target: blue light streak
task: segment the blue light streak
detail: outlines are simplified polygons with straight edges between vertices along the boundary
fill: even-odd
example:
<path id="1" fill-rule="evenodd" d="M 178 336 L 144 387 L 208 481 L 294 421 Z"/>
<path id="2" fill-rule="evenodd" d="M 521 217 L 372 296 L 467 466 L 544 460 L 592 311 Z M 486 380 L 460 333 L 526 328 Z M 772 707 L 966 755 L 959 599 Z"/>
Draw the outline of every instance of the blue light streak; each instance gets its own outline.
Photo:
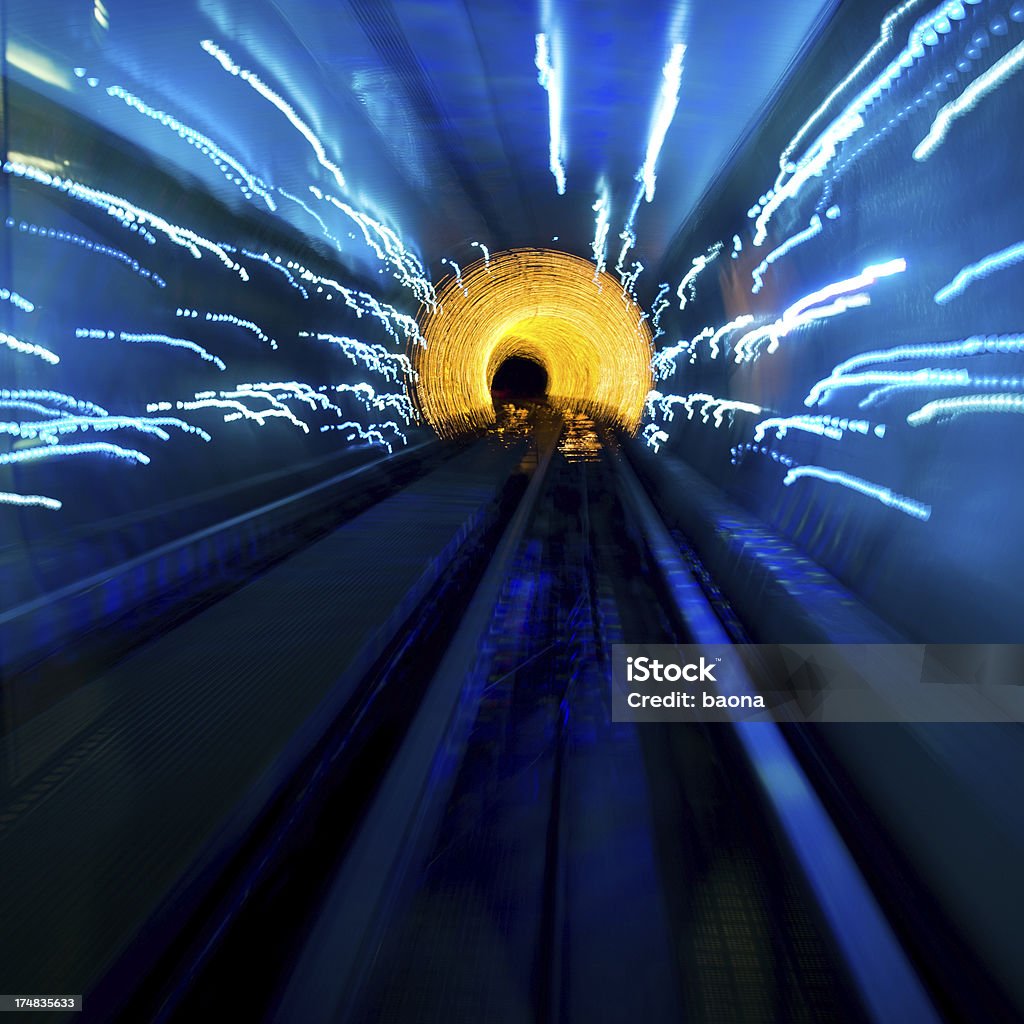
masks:
<path id="1" fill-rule="evenodd" d="M 107 213 L 127 230 L 138 233 L 151 244 L 155 244 L 156 238 L 147 228 L 147 224 L 159 231 L 173 243 L 189 250 L 195 259 L 201 259 L 201 249 L 210 252 L 244 281 L 248 281 L 248 274 L 220 245 L 189 229 L 172 223 L 152 212 L 136 205 L 122 197 L 83 184 L 70 179 L 52 175 L 38 167 L 18 161 L 5 161 L 2 171 L 64 193 L 77 200 Z"/>
<path id="2" fill-rule="evenodd" d="M 755 426 L 753 438 L 755 442 L 761 442 L 768 431 L 773 430 L 777 439 L 783 439 L 790 429 L 814 434 L 834 440 L 842 440 L 847 432 L 880 438 L 884 437 L 886 429 L 885 424 L 873 425 L 865 420 L 852 419 L 845 417 L 796 415 L 787 417 L 773 417 L 763 420 Z"/>
<path id="3" fill-rule="evenodd" d="M 935 118 L 926 136 L 913 151 L 914 160 L 921 161 L 927 160 L 944 140 L 953 122 L 971 110 L 982 99 L 1024 66 L 1024 43 L 1020 43 L 996 62 L 967 86 L 961 95 L 941 108 Z"/>
<path id="4" fill-rule="evenodd" d="M 305 287 L 296 281 L 288 266 L 282 264 L 281 257 L 273 257 L 267 252 L 258 253 L 242 247 L 242 252 L 246 257 L 260 262 L 268 266 L 285 277 L 290 286 L 300 292 L 304 300 L 309 300 L 309 295 Z"/>
<path id="5" fill-rule="evenodd" d="M 914 427 L 932 423 L 944 423 L 969 414 L 1024 414 L 1024 394 L 991 394 L 989 395 L 970 395 L 931 401 L 907 416 L 907 423 Z"/>
<path id="6" fill-rule="evenodd" d="M 784 486 L 789 486 L 802 478 L 811 478 L 833 483 L 869 497 L 886 506 L 923 521 L 927 521 L 931 515 L 931 506 L 897 493 L 888 488 L 846 473 L 812 465 L 800 465 L 789 470 L 783 480 Z"/>
<path id="7" fill-rule="evenodd" d="M 688 420 L 692 420 L 698 404 L 702 422 L 708 423 L 713 411 L 714 417 L 714 426 L 719 429 L 723 424 L 725 414 L 729 415 L 731 424 L 735 412 L 759 414 L 765 410 L 755 404 L 727 398 L 721 398 L 702 392 L 697 392 L 684 396 L 672 394 L 665 395 L 657 391 L 650 391 L 646 399 L 647 411 L 653 416 L 657 407 L 667 422 L 674 421 L 674 406 L 681 405 L 685 408 Z"/>
<path id="8" fill-rule="evenodd" d="M 608 243 L 608 235 L 610 224 L 611 198 L 606 180 L 602 177 L 598 183 L 598 193 L 597 198 L 592 207 L 596 215 L 595 220 L 595 233 L 591 248 L 594 260 L 596 265 L 594 278 L 596 282 L 606 268 L 606 263 Z"/>
<path id="9" fill-rule="evenodd" d="M 7 492 L 0 492 L 0 504 L 29 507 L 30 506 L 40 507 L 51 510 L 58 510 L 62 508 L 62 502 L 51 497 L 36 495 L 26 495 Z"/>
<path id="10" fill-rule="evenodd" d="M 299 332 L 299 338 L 311 338 L 339 347 L 349 360 L 355 365 L 362 364 L 372 371 L 378 373 L 386 379 L 396 381 L 403 375 L 410 379 L 415 379 L 416 375 L 409 358 L 404 354 L 391 353 L 381 345 L 367 343 L 352 338 L 325 333 Z"/>
<path id="11" fill-rule="evenodd" d="M 380 261 L 391 268 L 393 276 L 412 291 L 421 302 L 436 309 L 436 297 L 435 292 L 418 257 L 408 249 L 396 233 L 375 219 L 333 196 L 311 185 L 308 190 L 317 198 L 330 204 L 348 216 L 360 229 L 367 245 Z"/>
<path id="12" fill-rule="evenodd" d="M 77 234 L 43 226 L 22 220 L 17 222 L 12 218 L 7 218 L 4 225 L 9 228 L 17 227 L 20 232 L 36 237 L 72 244 L 94 253 L 112 258 L 120 262 L 145 279 L 152 281 L 158 288 L 166 288 L 166 282 L 162 277 L 141 265 L 138 261 L 121 250 L 90 240 Z"/>
<path id="13" fill-rule="evenodd" d="M 723 246 L 722 242 L 717 242 L 707 248 L 706 252 L 694 258 L 691 267 L 683 277 L 680 282 L 676 292 L 679 302 L 680 311 L 684 309 L 688 298 L 693 301 L 696 291 L 696 279 L 721 253 Z"/>
<path id="14" fill-rule="evenodd" d="M 996 272 L 1024 261 L 1024 241 L 990 254 L 979 261 L 963 267 L 949 283 L 935 293 L 934 300 L 937 304 L 945 304 L 962 295 L 967 288 L 976 281 L 981 280 Z"/>
<path id="15" fill-rule="evenodd" d="M 36 462 L 51 459 L 58 459 L 88 454 L 104 454 L 120 460 L 146 465 L 152 460 L 144 453 L 107 442 L 84 442 L 68 445 L 61 444 L 54 446 L 47 445 L 0 453 L 0 465 Z"/>
<path id="16" fill-rule="evenodd" d="M 35 307 L 34 303 L 15 292 L 5 287 L 0 287 L 0 300 L 9 302 L 18 309 L 23 312 L 30 313 L 34 311 Z"/>
<path id="17" fill-rule="evenodd" d="M 0 389 L 0 400 L 16 405 L 23 405 L 27 403 L 44 402 L 92 415 L 105 416 L 110 415 L 106 409 L 89 401 L 83 400 L 70 395 L 49 390 L 35 389 L 24 389 L 16 390 Z M 64 414 L 55 410 L 56 415 Z"/>
<path id="18" fill-rule="evenodd" d="M 39 358 L 52 365 L 60 363 L 60 357 L 48 349 L 35 343 L 27 342 L 6 333 L 0 331 L 0 344 L 16 352 L 33 356 Z"/>
<path id="19" fill-rule="evenodd" d="M 753 285 L 751 290 L 753 294 L 757 294 L 763 286 L 763 276 L 771 265 L 795 248 L 819 234 L 822 229 L 822 221 L 816 213 L 811 219 L 808 227 L 802 231 L 793 235 L 765 257 L 763 261 L 752 271 Z"/>
<path id="20" fill-rule="evenodd" d="M 79 328 L 75 331 L 75 338 L 94 340 L 118 340 L 133 344 L 155 344 L 192 351 L 205 361 L 213 363 L 221 371 L 225 370 L 226 366 L 223 360 L 195 342 L 189 340 L 156 333 L 147 334 L 143 333 L 115 332 L 110 330 Z"/>
<path id="21" fill-rule="evenodd" d="M 789 307 L 778 320 L 768 326 L 755 329 L 742 337 L 735 346 L 735 359 L 737 363 L 757 358 L 764 342 L 768 342 L 767 352 L 771 354 L 778 349 L 780 340 L 795 330 L 820 320 L 840 315 L 848 310 L 870 304 L 870 296 L 859 290 L 870 286 L 880 279 L 904 272 L 906 268 L 906 260 L 894 259 L 881 264 L 868 266 L 855 277 L 835 282 L 805 296 Z"/>
<path id="22" fill-rule="evenodd" d="M 265 333 L 257 324 L 250 320 L 242 318 L 230 313 L 212 313 L 208 311 L 203 314 L 204 321 L 215 323 L 228 323 L 253 333 L 262 342 L 269 345 L 271 349 L 278 350 L 278 344 L 276 340 Z M 195 318 L 200 314 L 197 310 L 185 308 L 178 308 L 175 313 L 176 317 Z"/>

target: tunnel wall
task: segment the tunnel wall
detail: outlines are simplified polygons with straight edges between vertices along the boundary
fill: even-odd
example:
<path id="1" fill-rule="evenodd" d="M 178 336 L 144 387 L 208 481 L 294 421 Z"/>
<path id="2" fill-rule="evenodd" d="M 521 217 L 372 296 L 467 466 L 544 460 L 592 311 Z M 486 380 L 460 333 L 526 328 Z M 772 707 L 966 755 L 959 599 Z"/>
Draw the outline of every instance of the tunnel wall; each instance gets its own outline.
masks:
<path id="1" fill-rule="evenodd" d="M 777 178 L 779 153 L 878 38 L 887 3 L 844 4 L 723 176 L 680 233 L 654 281 L 664 282 L 661 298 L 650 297 L 665 376 L 654 383 L 664 400 L 649 405 L 644 437 L 663 457 L 679 457 L 809 554 L 907 636 L 931 641 L 1018 640 L 1024 551 L 1018 526 L 1024 479 L 1019 471 L 1024 422 L 1019 405 L 1024 376 L 1020 343 L 1024 274 L 1011 247 L 1024 240 L 1024 206 L 1014 125 L 1018 124 L 1024 76 L 1010 74 L 983 90 L 985 70 L 1024 41 L 1024 6 L 999 2 L 965 5 L 962 19 L 942 24 L 890 86 L 856 109 L 864 121 L 796 195 L 776 208 L 760 245 L 754 244 L 758 200 Z M 844 372 L 939 371 L 961 375 L 956 386 L 922 386 L 868 397 L 883 382 L 835 389 L 825 405 L 804 404 L 814 385 L 851 357 L 884 350 L 890 354 Z M 841 94 L 795 152 L 796 158 L 904 48 L 915 19 L 936 8 L 928 3 L 894 26 L 892 40 Z M 913 415 L 935 399 L 1009 394 L 1004 406 L 913 424 Z M 755 347 L 745 333 L 836 301 L 857 296 L 851 307 L 783 332 L 772 352 L 770 334 Z M 894 347 L 939 344 L 1000 335 L 1002 350 L 970 355 L 947 347 L 895 360 Z M 763 419 L 799 415 L 833 418 L 814 425 L 839 437 L 790 428 L 780 438 L 771 430 L 755 445 L 755 428 Z M 820 290 L 900 258 L 907 268 L 823 297 L 802 310 L 797 303 Z M 919 161 L 913 156 L 944 105 L 965 96 L 940 145 Z M 935 299 L 963 269 L 1002 252 L 991 271 Z M 719 357 L 712 358 L 709 334 L 746 314 L 753 322 L 721 335 Z M 720 241 L 721 249 L 684 289 L 682 310 L 678 284 Z M 769 263 L 755 294 L 753 270 L 789 240 L 793 245 Z M 831 479 L 803 476 L 783 481 L 795 467 L 821 467 Z M 709 399 L 747 403 L 762 412 L 724 406 Z M 736 350 L 757 352 L 737 362 Z"/>
<path id="2" fill-rule="evenodd" d="M 0 332 L 46 350 L 50 356 L 0 345 L 0 387 L 6 391 L 4 453 L 41 447 L 40 437 L 17 433 L 26 424 L 97 408 L 125 417 L 173 417 L 211 437 L 165 425 L 166 439 L 137 429 L 83 430 L 60 435 L 61 446 L 100 441 L 144 456 L 148 462 L 100 451 L 0 466 L 0 493 L 51 498 L 62 507 L 1 505 L 4 608 L 262 504 L 354 465 L 381 458 L 427 435 L 396 406 L 368 407 L 360 392 L 334 392 L 337 385 L 369 384 L 377 395 L 405 396 L 404 376 L 379 374 L 336 344 L 300 335 L 326 333 L 375 347 L 380 359 L 401 358 L 407 341 L 401 329 L 348 302 L 340 288 L 369 295 L 405 315 L 415 315 L 417 303 L 390 278 L 371 280 L 326 242 L 249 203 L 226 204 L 202 179 L 210 162 L 180 139 L 181 164 L 147 148 L 138 113 L 125 108 L 122 132 L 112 132 L 63 102 L 61 92 L 6 65 L 4 80 L 5 172 L 0 180 L 2 198 L 0 287 L 16 297 L 0 303 Z M 69 180 L 122 198 L 222 247 L 235 269 L 202 245 L 194 252 L 152 229 L 153 242 L 102 204 L 83 202 L 59 182 Z M 176 403 L 252 383 L 290 383 L 307 387 L 306 397 L 278 389 L 275 398 L 243 397 L 240 403 L 251 411 L 271 413 L 260 421 L 232 406 L 179 410 Z M 291 260 L 338 285 L 324 288 L 283 270 Z M 121 333 L 183 339 L 207 352 L 156 341 L 127 341 Z M 8 404 L 17 392 L 33 392 L 34 407 Z M 18 18 L 7 19 L 8 43 L 18 49 Z M 208 312 L 250 323 L 205 319 Z M 23 171 L 29 165 L 49 176 L 48 181 Z M 274 258 L 276 269 L 244 252 Z M 193 157 L 196 175 L 182 168 Z"/>

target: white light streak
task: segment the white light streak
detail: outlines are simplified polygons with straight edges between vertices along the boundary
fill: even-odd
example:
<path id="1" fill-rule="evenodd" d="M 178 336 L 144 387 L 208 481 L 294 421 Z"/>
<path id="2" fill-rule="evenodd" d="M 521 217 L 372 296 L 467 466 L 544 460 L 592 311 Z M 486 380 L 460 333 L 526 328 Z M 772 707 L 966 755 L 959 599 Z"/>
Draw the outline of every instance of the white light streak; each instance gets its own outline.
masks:
<path id="1" fill-rule="evenodd" d="M 839 485 L 870 497 L 886 506 L 923 521 L 927 521 L 931 515 L 931 507 L 918 501 L 898 494 L 890 489 L 855 476 L 813 465 L 802 465 L 789 470 L 782 482 L 788 487 L 801 478 L 812 478 Z"/>
<path id="2" fill-rule="evenodd" d="M 340 168 L 328 158 L 324 145 L 312 130 L 298 115 L 292 106 L 279 95 L 263 83 L 255 73 L 241 67 L 234 62 L 229 54 L 212 41 L 207 39 L 200 44 L 204 51 L 213 56 L 224 69 L 234 76 L 239 77 L 249 85 L 260 95 L 278 109 L 307 141 L 313 150 L 319 164 L 329 172 L 339 188 L 345 189 L 345 180 Z"/>
<path id="3" fill-rule="evenodd" d="M 925 161 L 944 140 L 953 122 L 969 111 L 983 98 L 1024 65 L 1024 43 L 1020 43 L 996 62 L 967 86 L 961 95 L 941 108 L 937 114 L 926 136 L 913 151 L 914 160 Z"/>
<path id="4" fill-rule="evenodd" d="M 553 66 L 552 61 L 551 43 L 546 33 L 538 33 L 535 37 L 536 50 L 535 63 L 538 70 L 538 83 L 547 91 L 549 112 L 549 168 L 555 180 L 557 193 L 564 196 L 566 188 L 566 178 L 564 166 L 564 142 L 562 132 L 563 87 L 561 69 Z"/>
<path id="5" fill-rule="evenodd" d="M 655 169 L 668 129 L 674 118 L 678 104 L 682 70 L 686 46 L 682 43 L 673 44 L 671 53 L 662 70 L 663 81 L 657 107 L 653 119 L 649 135 L 644 163 L 638 174 L 638 180 L 642 182 L 646 201 L 650 203 L 654 198 L 656 182 Z"/>

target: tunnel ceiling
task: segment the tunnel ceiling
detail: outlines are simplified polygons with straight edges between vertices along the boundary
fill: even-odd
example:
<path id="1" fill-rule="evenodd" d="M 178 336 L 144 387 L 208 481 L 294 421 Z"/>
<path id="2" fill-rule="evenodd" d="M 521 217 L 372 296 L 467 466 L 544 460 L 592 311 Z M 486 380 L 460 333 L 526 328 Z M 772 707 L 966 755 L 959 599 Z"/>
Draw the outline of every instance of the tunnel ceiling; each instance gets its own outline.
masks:
<path id="1" fill-rule="evenodd" d="M 595 230 L 594 206 L 604 182 L 610 207 L 609 262 L 614 263 L 620 233 L 637 194 L 654 114 L 675 45 L 685 44 L 678 103 L 657 163 L 655 200 L 638 205 L 635 257 L 652 268 L 834 4 L 828 0 L 721 0 L 712 6 L 691 3 L 523 4 L 510 0 L 385 0 L 167 3 L 163 0 L 81 0 L 53 6 L 15 0 L 10 7 L 9 67 L 16 78 L 161 158 L 180 177 L 196 178 L 224 204 L 240 210 L 246 203 L 237 186 L 207 161 L 196 160 L 159 114 L 211 137 L 272 187 L 307 197 L 310 182 L 390 225 L 421 255 L 435 280 L 444 273 L 443 256 L 465 264 L 480 253 L 469 244 L 476 240 L 494 251 L 516 246 L 550 246 L 589 258 Z M 559 196 L 549 163 L 549 96 L 538 80 L 536 34 L 544 33 L 564 101 L 560 144 L 566 192 Z M 291 108 L 311 133 L 305 136 L 242 76 L 224 70 L 227 62 L 254 74 Z M 354 233 L 341 241 L 341 259 L 353 273 L 379 273 Z M 309 235 L 322 230 L 298 204 L 287 202 L 276 213 Z M 148 116 L 127 116 L 128 95 L 148 105 Z"/>

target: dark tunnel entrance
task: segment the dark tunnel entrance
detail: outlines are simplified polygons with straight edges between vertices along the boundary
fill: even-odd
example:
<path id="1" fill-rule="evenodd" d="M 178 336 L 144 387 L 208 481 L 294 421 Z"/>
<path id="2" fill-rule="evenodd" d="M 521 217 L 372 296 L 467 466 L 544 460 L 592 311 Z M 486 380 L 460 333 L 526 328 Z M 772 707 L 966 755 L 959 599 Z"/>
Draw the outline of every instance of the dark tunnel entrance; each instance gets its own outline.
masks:
<path id="1" fill-rule="evenodd" d="M 548 378 L 546 371 L 540 364 L 531 359 L 517 356 L 510 356 L 498 367 L 491 384 L 492 400 L 496 402 L 512 402 L 524 400 L 543 401 L 547 392 Z"/>

